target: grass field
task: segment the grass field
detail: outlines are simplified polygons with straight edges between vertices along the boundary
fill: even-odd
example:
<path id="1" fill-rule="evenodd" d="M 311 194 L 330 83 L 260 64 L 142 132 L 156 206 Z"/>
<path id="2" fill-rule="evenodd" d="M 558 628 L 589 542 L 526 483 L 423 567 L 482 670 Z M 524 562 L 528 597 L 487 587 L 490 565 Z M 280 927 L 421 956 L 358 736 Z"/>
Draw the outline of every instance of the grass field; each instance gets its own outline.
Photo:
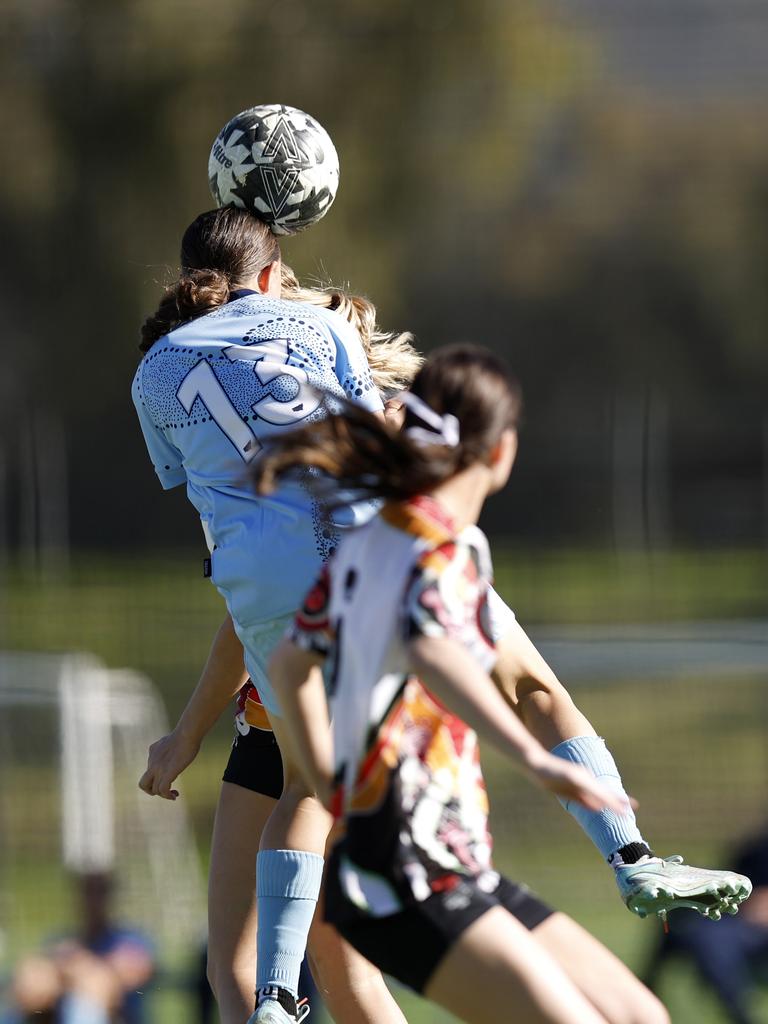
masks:
<path id="1" fill-rule="evenodd" d="M 683 852 L 689 860 L 723 861 L 732 842 L 764 820 L 768 774 L 768 687 L 765 679 L 741 675 L 702 679 L 683 674 L 664 680 L 644 678 L 641 665 L 629 665 L 615 686 L 579 684 L 574 695 L 602 734 L 608 736 L 629 788 L 640 801 L 642 828 L 661 853 Z M 135 557 L 84 555 L 75 559 L 69 576 L 41 581 L 11 566 L 0 594 L 0 648 L 42 651 L 89 650 L 114 667 L 127 665 L 146 672 L 159 687 L 173 718 L 201 667 L 223 608 L 213 588 L 200 577 L 198 554 L 144 555 Z M 496 547 L 497 585 L 524 623 L 625 623 L 768 616 L 768 560 L 764 551 L 696 551 L 630 557 L 591 552 L 528 553 Z M 529 882 L 547 899 L 573 915 L 634 967 L 640 969 L 659 931 L 657 923 L 634 920 L 618 901 L 609 872 L 569 818 L 556 805 L 542 800 L 494 756 L 485 763 L 492 799 L 497 861 L 502 869 Z M 46 796 L 32 801 L 18 791 L 2 823 L 12 823 L 16 846 L 26 852 L 0 875 L 0 916 L 10 887 L 25 908 L 25 935 L 43 934 L 69 914 L 58 875 L 37 837 L 44 835 L 51 787 L 43 772 L 35 789 Z M 215 732 L 181 786 L 205 861 L 212 811 L 230 735 L 226 721 Z M 671 971 L 663 990 L 676 1024 L 722 1024 L 723 1016 L 687 969 Z M 169 1024 L 185 1016 L 184 997 L 173 991 L 157 991 L 154 1024 Z M 409 1020 L 417 1024 L 450 1019 L 400 993 Z M 24 786 L 28 790 L 32 779 L 27 762 Z M 177 959 L 169 968 L 177 973 L 184 965 Z M 760 1005 L 768 1020 L 768 1001 Z"/>

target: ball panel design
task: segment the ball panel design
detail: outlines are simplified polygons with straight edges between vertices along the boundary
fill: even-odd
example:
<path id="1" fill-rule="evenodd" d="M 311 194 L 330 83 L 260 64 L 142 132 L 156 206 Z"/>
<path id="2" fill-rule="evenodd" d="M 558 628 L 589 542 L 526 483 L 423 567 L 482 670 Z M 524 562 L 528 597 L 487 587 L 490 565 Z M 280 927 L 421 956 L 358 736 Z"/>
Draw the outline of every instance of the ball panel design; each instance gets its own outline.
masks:
<path id="1" fill-rule="evenodd" d="M 214 141 L 209 159 L 209 180 L 212 195 L 218 206 L 232 205 L 251 210 L 278 234 L 295 233 L 321 219 L 330 207 L 336 195 L 339 176 L 338 158 L 331 139 L 321 125 L 309 115 L 295 108 L 274 104 L 254 107 L 240 113 L 227 123 Z"/>

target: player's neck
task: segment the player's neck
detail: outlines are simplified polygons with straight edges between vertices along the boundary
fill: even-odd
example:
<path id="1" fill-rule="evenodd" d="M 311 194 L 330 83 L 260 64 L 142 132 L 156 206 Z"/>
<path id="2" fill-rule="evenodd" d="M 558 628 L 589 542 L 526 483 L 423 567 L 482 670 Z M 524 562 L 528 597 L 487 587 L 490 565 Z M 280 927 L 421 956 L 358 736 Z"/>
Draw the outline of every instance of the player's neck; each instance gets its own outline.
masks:
<path id="1" fill-rule="evenodd" d="M 455 523 L 457 529 L 476 524 L 490 488 L 490 473 L 488 467 L 480 463 L 475 463 L 432 489 L 428 492 L 448 513 Z"/>

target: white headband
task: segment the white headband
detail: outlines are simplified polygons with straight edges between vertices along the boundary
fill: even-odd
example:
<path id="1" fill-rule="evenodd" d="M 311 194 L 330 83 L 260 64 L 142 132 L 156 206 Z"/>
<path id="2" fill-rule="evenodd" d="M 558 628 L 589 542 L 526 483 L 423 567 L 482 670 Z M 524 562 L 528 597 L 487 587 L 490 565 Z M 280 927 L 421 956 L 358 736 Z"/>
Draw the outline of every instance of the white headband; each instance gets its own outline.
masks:
<path id="1" fill-rule="evenodd" d="M 428 425 L 429 430 L 416 426 L 409 426 L 404 432 L 419 445 L 430 445 L 441 444 L 451 447 L 456 447 L 460 440 L 460 427 L 458 419 L 450 413 L 439 415 L 417 396 L 407 391 L 398 396 L 401 400 L 414 414 L 418 418 Z"/>

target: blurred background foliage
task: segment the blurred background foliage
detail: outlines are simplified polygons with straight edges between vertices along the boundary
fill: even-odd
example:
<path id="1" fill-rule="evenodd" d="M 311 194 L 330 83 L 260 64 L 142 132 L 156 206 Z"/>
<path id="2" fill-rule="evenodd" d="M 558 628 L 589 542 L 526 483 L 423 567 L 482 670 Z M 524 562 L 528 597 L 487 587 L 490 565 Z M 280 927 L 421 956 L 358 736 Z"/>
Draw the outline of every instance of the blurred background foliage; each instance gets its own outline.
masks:
<path id="1" fill-rule="evenodd" d="M 768 381 L 766 254 L 768 231 L 768 137 L 763 129 L 768 93 L 756 33 L 765 24 L 759 3 L 648 5 L 577 0 L 458 0 L 454 4 L 329 0 L 221 0 L 217 3 L 134 0 L 4 0 L 0 73 L 6 170 L 0 181 L 0 219 L 5 257 L 0 292 L 5 316 L 4 372 L 0 384 L 5 450 L 4 534 L 13 545 L 122 545 L 189 541 L 196 527 L 175 499 L 161 499 L 148 468 L 127 395 L 138 327 L 176 267 L 178 238 L 189 220 L 210 205 L 205 170 L 210 141 L 228 116 L 252 103 L 277 99 L 308 109 L 327 126 L 341 155 L 342 179 L 338 200 L 324 223 L 285 243 L 285 255 L 305 277 L 344 282 L 376 300 L 383 325 L 414 330 L 423 349 L 458 338 L 493 345 L 511 361 L 526 387 L 527 415 L 519 470 L 510 494 L 488 513 L 491 529 L 544 543 L 593 541 L 631 546 L 710 541 L 744 544 L 765 541 L 768 428 L 763 399 Z M 45 463 L 51 435 L 66 463 L 66 474 Z M 45 525 L 68 512 L 68 528 Z"/>
<path id="2" fill-rule="evenodd" d="M 526 404 L 519 462 L 509 489 L 490 503 L 485 520 L 495 549 L 500 590 L 538 639 L 543 625 L 627 625 L 704 620 L 715 642 L 729 620 L 753 619 L 752 651 L 768 614 L 768 6 L 760 0 L 419 0 L 0 0 L 0 215 L 3 336 L 0 388 L 0 647 L 34 650 L 92 650 L 111 666 L 132 665 L 156 681 L 172 716 L 178 712 L 202 661 L 222 608 L 215 591 L 199 578 L 200 530 L 181 488 L 163 495 L 148 462 L 129 397 L 140 325 L 176 271 L 178 243 L 186 224 L 211 204 L 205 171 L 211 142 L 224 122 L 247 105 L 278 101 L 305 108 L 328 128 L 342 161 L 339 196 L 325 221 L 283 244 L 285 257 L 306 280 L 333 280 L 374 299 L 384 327 L 413 330 L 422 349 L 457 340 L 480 341 L 506 356 L 523 382 Z M 656 842 L 723 863 L 734 841 L 759 825 L 765 803 L 766 674 L 740 666 L 741 635 L 732 640 L 734 667 L 701 683 L 695 672 L 649 681 L 642 655 L 628 661 L 614 688 L 578 678 L 576 695 L 616 747 Z M 500 859 L 590 926 L 633 964 L 641 965 L 653 932 L 628 919 L 588 846 L 578 847 L 571 823 L 537 807 L 494 761 L 490 773 Z M 230 724 L 224 722 L 184 785 L 203 857 Z M 691 979 L 669 995 L 674 1019 L 722 1020 Z M 700 633 L 690 633 L 692 661 L 705 662 Z"/>

